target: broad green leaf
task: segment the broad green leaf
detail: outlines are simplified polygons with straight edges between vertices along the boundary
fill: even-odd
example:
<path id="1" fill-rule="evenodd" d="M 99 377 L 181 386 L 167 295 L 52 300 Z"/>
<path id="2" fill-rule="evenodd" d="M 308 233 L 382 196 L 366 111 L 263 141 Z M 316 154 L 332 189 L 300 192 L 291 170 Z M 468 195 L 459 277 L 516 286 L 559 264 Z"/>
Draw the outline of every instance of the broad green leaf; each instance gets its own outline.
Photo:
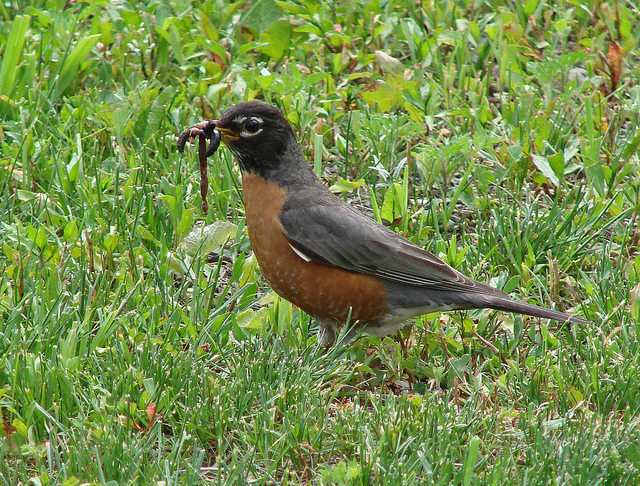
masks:
<path id="1" fill-rule="evenodd" d="M 71 160 L 67 166 L 67 171 L 70 182 L 74 183 L 78 181 L 80 175 L 81 157 L 78 157 L 77 154 L 72 154 Z"/>
<path id="2" fill-rule="evenodd" d="M 465 317 L 462 322 L 464 331 L 466 333 L 470 333 L 474 330 L 475 326 L 476 326 L 474 321 L 468 317 Z"/>
<path id="3" fill-rule="evenodd" d="M 636 135 L 631 141 L 631 142 L 627 144 L 623 151 L 621 156 L 623 160 L 628 160 L 632 155 L 637 154 L 640 146 L 640 131 L 637 131 Z"/>
<path id="4" fill-rule="evenodd" d="M 245 311 L 238 314 L 236 318 L 236 321 L 239 326 L 246 329 L 255 330 L 259 330 L 264 328 L 264 323 L 268 316 L 269 309 L 267 307 L 263 307 L 256 311 L 249 309 Z"/>
<path id="5" fill-rule="evenodd" d="M 392 223 L 403 216 L 403 202 L 404 200 L 402 192 L 402 186 L 397 183 L 393 183 L 389 188 L 385 194 L 381 212 L 381 217 Z"/>
<path id="6" fill-rule="evenodd" d="M 21 420 L 17 418 L 11 422 L 11 425 L 15 428 L 17 433 L 20 434 L 24 439 L 28 438 L 28 428 L 25 423 Z"/>
<path id="7" fill-rule="evenodd" d="M 331 192 L 336 193 L 344 193 L 351 192 L 360 187 L 364 185 L 365 182 L 363 178 L 356 181 L 348 181 L 344 179 L 339 179 L 329 188 Z"/>
<path id="8" fill-rule="evenodd" d="M 19 257 L 19 252 L 10 246 L 3 242 L 3 250 L 6 257 L 10 260 L 17 260 Z"/>
<path id="9" fill-rule="evenodd" d="M 146 240 L 150 241 L 158 246 L 161 245 L 160 243 L 149 230 L 139 225 L 136 229 L 136 234 L 142 238 Z"/>
<path id="10" fill-rule="evenodd" d="M 249 7 L 246 11 L 244 19 L 245 23 L 259 32 L 263 32 L 269 26 L 274 22 L 281 18 L 282 13 L 279 7 L 274 0 L 256 0 L 248 4 Z"/>
<path id="11" fill-rule="evenodd" d="M 71 84 L 78 75 L 81 63 L 85 61 L 92 49 L 102 36 L 99 34 L 89 36 L 85 37 L 80 40 L 74 49 L 64 62 L 61 68 L 53 94 L 54 99 L 57 99 Z"/>
<path id="12" fill-rule="evenodd" d="M 547 158 L 542 156 L 537 155 L 533 155 L 532 158 L 534 164 L 543 175 L 553 184 L 557 187 L 559 184 L 559 180 L 551 166 Z"/>
<path id="13" fill-rule="evenodd" d="M 256 49 L 277 61 L 281 59 L 289 47 L 290 44 L 292 28 L 290 23 L 285 20 L 280 20 L 271 24 L 263 34 L 260 39 L 262 44 Z"/>
<path id="14" fill-rule="evenodd" d="M 322 32 L 321 32 L 320 28 L 312 24 L 305 24 L 296 28 L 293 30 L 297 33 L 308 33 L 316 35 L 320 37 L 322 36 Z"/>
<path id="15" fill-rule="evenodd" d="M 403 73 L 405 68 L 401 61 L 394 57 L 380 50 L 375 50 L 375 57 L 380 69 L 384 73 Z"/>
<path id="16" fill-rule="evenodd" d="M 373 105 L 378 104 L 378 110 L 382 112 L 388 112 L 398 103 L 399 99 L 398 93 L 387 83 L 381 82 L 383 83 L 378 84 L 375 90 L 362 92 L 362 98 L 367 102 Z"/>
<path id="17" fill-rule="evenodd" d="M 547 158 L 548 162 L 558 179 L 563 178 L 565 171 L 565 159 L 563 153 L 557 153 L 552 155 Z"/>
<path id="18" fill-rule="evenodd" d="M 70 240 L 74 238 L 78 235 L 78 227 L 76 219 L 72 219 L 72 220 L 68 222 L 65 226 L 63 234 L 66 240 Z"/>
<path id="19" fill-rule="evenodd" d="M 38 230 L 35 237 L 34 242 L 38 248 L 42 250 L 45 246 L 47 243 L 47 233 L 46 228 L 43 224 Z"/>
<path id="20" fill-rule="evenodd" d="M 106 235 L 103 242 L 104 246 L 108 253 L 113 253 L 118 241 L 118 235 L 119 234 L 115 233 L 114 234 L 110 234 Z"/>
<path id="21" fill-rule="evenodd" d="M 300 5 L 296 5 L 288 2 L 275 0 L 275 4 L 283 10 L 288 13 L 301 16 L 305 18 L 312 12 L 317 9 L 316 5 L 320 5 L 320 3 L 309 3 Z"/>
<path id="22" fill-rule="evenodd" d="M 575 405 L 580 402 L 584 399 L 583 395 L 580 390 L 573 386 L 569 386 L 568 388 L 569 392 L 569 396 L 572 404 Z"/>
<path id="23" fill-rule="evenodd" d="M 27 15 L 23 16 L 16 16 L 13 22 L 12 28 L 4 48 L 2 61 L 2 65 L 0 69 L 0 95 L 5 95 L 10 96 L 13 91 L 15 78 L 17 72 L 17 68 L 26 38 L 26 34 L 29 27 L 31 17 Z"/>
<path id="24" fill-rule="evenodd" d="M 185 59 L 182 45 L 182 41 L 180 33 L 174 24 L 169 25 L 169 36 L 172 49 L 177 62 L 181 65 L 185 64 Z"/>
<path id="25" fill-rule="evenodd" d="M 478 436 L 473 436 L 469 443 L 468 453 L 467 458 L 465 465 L 463 484 L 465 486 L 469 486 L 473 477 L 473 473 L 475 469 L 475 465 L 476 461 L 477 461 L 480 443 L 480 440 Z"/>
<path id="26" fill-rule="evenodd" d="M 116 140 L 119 145 L 123 145 L 125 131 L 127 120 L 127 112 L 123 106 L 116 108 L 113 112 L 113 124 L 116 137 Z"/>
<path id="27" fill-rule="evenodd" d="M 152 138 L 158 138 L 160 129 L 163 121 L 167 116 L 167 109 L 170 105 L 174 94 L 174 88 L 171 86 L 166 86 L 153 101 L 149 109 L 146 126 L 145 125 L 144 139 L 145 143 L 149 143 Z"/>
<path id="28" fill-rule="evenodd" d="M 525 3 L 524 8 L 524 12 L 527 17 L 531 16 L 534 12 L 538 5 L 539 1 L 537 0 L 526 0 Z"/>
<path id="29" fill-rule="evenodd" d="M 568 165 L 571 161 L 579 152 L 579 141 L 577 137 L 572 137 L 569 141 L 565 148 L 563 152 L 564 166 Z"/>
<path id="30" fill-rule="evenodd" d="M 190 234 L 186 236 L 182 243 L 182 248 L 187 254 L 192 256 L 198 254 L 206 254 L 221 247 L 227 240 L 234 237 L 237 231 L 237 226 L 227 221 L 217 221 L 204 227 L 198 225 L 193 228 Z"/>
<path id="31" fill-rule="evenodd" d="M 179 236 L 186 232 L 188 228 L 192 227 L 194 220 L 194 215 L 196 210 L 193 207 L 188 209 L 183 209 L 181 216 L 180 214 L 180 219 L 178 223 L 177 231 L 176 231 Z"/>
<path id="32" fill-rule="evenodd" d="M 256 281 L 256 272 L 258 263 L 254 253 L 251 256 L 247 257 L 242 266 L 242 274 L 239 280 L 240 287 L 242 287 L 248 283 Z"/>
<path id="33" fill-rule="evenodd" d="M 175 197 L 170 195 L 164 194 L 157 195 L 157 199 L 163 201 L 163 202 L 171 213 L 172 217 L 177 218 L 177 201 Z"/>

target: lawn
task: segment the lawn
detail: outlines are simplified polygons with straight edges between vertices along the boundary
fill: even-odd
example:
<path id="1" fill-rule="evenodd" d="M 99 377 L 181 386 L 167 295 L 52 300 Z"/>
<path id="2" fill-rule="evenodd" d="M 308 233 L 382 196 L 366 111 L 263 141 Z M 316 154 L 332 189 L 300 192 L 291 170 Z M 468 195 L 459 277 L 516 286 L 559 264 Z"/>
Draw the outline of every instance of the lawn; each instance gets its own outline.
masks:
<path id="1" fill-rule="evenodd" d="M 195 2 L 178 0 L 132 2 L 27 0 L 0 3 L 0 449 L 0 485 L 372 484 L 640 485 L 640 266 L 638 212 L 640 205 L 640 9 L 634 0 L 576 0 L 561 2 L 276 0 Z M 203 213 L 196 146 L 178 154 L 176 137 L 186 126 L 217 115 L 237 102 L 257 98 L 279 106 L 290 121 L 314 170 L 336 194 L 469 276 L 505 290 L 518 299 L 587 317 L 593 325 L 575 326 L 487 310 L 425 315 L 399 336 L 378 339 L 364 336 L 347 346 L 318 347 L 317 322 L 274 294 L 262 279 L 247 236 L 239 170 L 223 145 L 210 160 L 209 213 Z"/>

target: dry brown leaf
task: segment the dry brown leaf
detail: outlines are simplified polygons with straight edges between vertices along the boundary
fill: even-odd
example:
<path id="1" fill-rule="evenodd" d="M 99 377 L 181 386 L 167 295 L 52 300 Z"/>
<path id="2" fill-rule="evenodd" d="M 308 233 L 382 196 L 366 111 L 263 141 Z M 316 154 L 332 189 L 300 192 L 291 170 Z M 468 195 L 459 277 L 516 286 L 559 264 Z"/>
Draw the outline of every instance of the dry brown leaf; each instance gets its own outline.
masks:
<path id="1" fill-rule="evenodd" d="M 622 58 L 623 60 L 622 50 L 621 46 L 614 40 L 609 46 L 607 56 L 607 64 L 609 68 L 609 71 L 611 83 L 611 92 L 615 91 L 619 82 L 622 70 Z"/>
<path id="2" fill-rule="evenodd" d="M 156 412 L 156 405 L 154 402 L 150 402 L 146 409 L 147 417 L 148 415 L 149 422 L 153 422 L 155 418 Z"/>

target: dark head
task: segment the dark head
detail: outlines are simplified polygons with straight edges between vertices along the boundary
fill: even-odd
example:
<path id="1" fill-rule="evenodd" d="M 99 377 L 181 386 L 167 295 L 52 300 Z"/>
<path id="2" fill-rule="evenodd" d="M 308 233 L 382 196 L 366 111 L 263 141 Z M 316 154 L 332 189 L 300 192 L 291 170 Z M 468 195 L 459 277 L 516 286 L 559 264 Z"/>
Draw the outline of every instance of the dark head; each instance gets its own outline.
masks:
<path id="1" fill-rule="evenodd" d="M 216 122 L 216 129 L 221 133 L 221 139 L 229 148 L 236 157 L 242 170 L 246 172 L 253 172 L 263 175 L 270 172 L 277 171 L 291 157 L 283 157 L 287 151 L 296 150 L 298 145 L 290 125 L 278 108 L 260 101 L 255 100 L 237 104 L 230 108 L 221 115 Z"/>

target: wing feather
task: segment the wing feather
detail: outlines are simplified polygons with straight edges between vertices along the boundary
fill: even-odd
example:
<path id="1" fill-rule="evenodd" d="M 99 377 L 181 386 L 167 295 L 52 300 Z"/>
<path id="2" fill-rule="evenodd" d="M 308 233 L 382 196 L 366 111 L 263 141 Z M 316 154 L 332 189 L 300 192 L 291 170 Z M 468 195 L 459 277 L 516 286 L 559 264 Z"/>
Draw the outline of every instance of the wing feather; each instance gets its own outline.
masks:
<path id="1" fill-rule="evenodd" d="M 337 198 L 315 198 L 309 193 L 302 201 L 287 201 L 280 216 L 289 244 L 317 262 L 338 267 L 346 270 L 378 277 L 385 280 L 441 291 L 489 293 L 503 294 L 503 292 L 464 276 L 433 255 L 369 218 Z"/>

